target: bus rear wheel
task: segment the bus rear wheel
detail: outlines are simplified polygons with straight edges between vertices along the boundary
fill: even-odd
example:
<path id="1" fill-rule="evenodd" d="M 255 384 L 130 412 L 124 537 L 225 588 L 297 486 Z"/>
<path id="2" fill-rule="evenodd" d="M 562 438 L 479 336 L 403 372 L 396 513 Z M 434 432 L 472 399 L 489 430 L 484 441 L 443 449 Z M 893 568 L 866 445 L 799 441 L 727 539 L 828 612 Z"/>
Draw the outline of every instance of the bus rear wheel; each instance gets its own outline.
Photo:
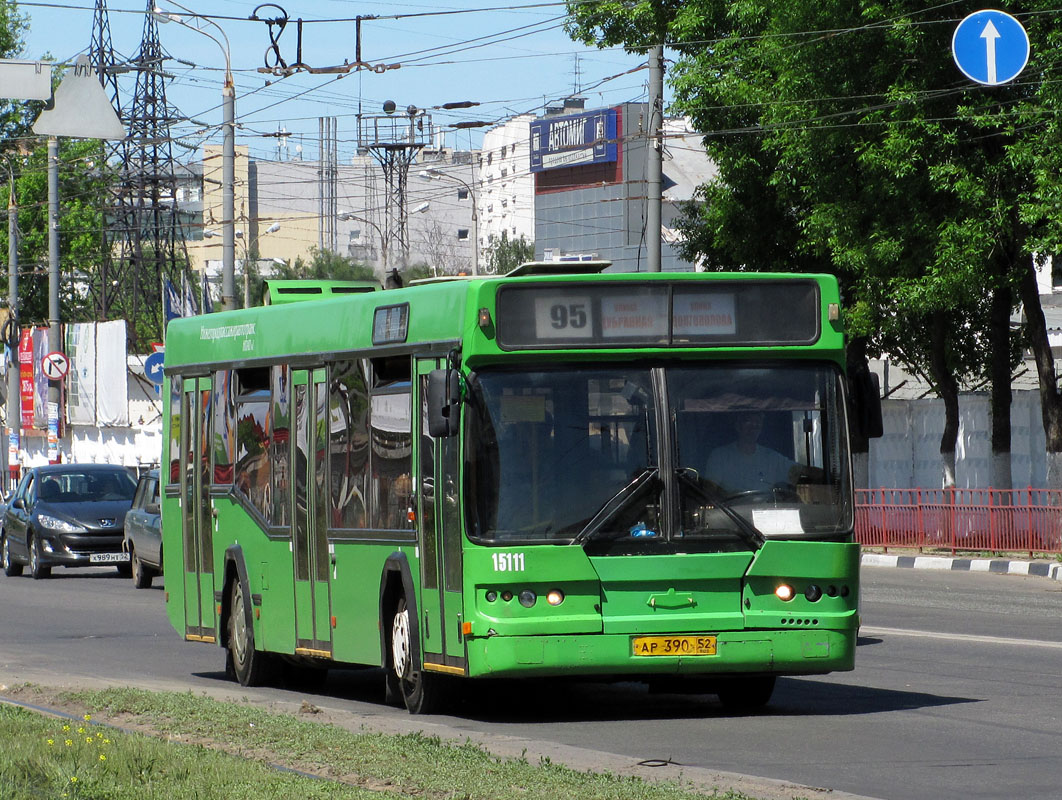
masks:
<path id="1" fill-rule="evenodd" d="M 718 686 L 717 693 L 720 702 L 727 711 L 738 713 L 752 713 L 760 710 L 768 704 L 775 688 L 776 676 L 750 676 L 727 680 Z"/>
<path id="2" fill-rule="evenodd" d="M 263 685 L 269 679 L 270 663 L 268 654 L 256 650 L 253 635 L 253 631 L 241 586 L 238 581 L 233 581 L 231 592 L 230 611 L 228 621 L 228 659 L 227 668 L 241 685 L 250 687 Z"/>
<path id="3" fill-rule="evenodd" d="M 402 596 L 398 603 L 392 623 L 390 642 L 391 646 L 391 672 L 388 676 L 389 688 L 397 687 L 407 709 L 412 714 L 431 713 L 438 708 L 440 697 L 439 677 L 424 672 L 418 659 L 414 657 L 415 642 L 413 642 L 410 612 L 406 599 Z"/>

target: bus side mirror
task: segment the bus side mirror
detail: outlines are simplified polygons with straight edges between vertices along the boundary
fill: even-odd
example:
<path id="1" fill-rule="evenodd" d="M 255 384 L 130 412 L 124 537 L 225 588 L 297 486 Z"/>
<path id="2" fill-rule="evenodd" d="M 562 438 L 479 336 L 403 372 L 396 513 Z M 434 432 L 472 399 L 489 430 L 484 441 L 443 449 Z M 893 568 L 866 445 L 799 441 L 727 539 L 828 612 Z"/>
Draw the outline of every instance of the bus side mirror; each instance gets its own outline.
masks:
<path id="1" fill-rule="evenodd" d="M 851 381 L 851 386 L 855 407 L 854 421 L 865 439 L 879 438 L 883 436 L 883 419 L 878 376 L 869 370 L 865 370 L 854 376 Z"/>
<path id="2" fill-rule="evenodd" d="M 428 376 L 427 398 L 428 412 L 428 433 L 435 438 L 443 438 L 456 435 L 458 431 L 460 404 L 460 379 L 456 369 L 437 369 L 431 371 Z"/>

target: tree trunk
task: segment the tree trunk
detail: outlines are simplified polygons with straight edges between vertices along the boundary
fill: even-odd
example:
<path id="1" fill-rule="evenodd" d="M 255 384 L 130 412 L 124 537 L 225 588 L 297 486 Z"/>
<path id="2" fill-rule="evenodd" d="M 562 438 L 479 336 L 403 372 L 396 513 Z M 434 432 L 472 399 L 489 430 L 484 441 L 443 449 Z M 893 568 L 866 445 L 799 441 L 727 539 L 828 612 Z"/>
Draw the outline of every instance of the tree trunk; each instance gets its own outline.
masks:
<path id="1" fill-rule="evenodd" d="M 1042 421 L 1046 436 L 1047 466 L 1047 489 L 1062 489 L 1062 395 L 1059 391 L 1057 378 L 1042 306 L 1040 300 L 1033 261 L 1030 256 L 1028 267 L 1023 273 L 1021 285 L 1021 298 L 1023 303 L 1026 322 L 1026 339 L 1035 360 L 1039 383 Z"/>
<path id="2" fill-rule="evenodd" d="M 944 404 L 945 412 L 945 424 L 940 444 L 943 472 L 942 488 L 951 488 L 955 487 L 956 471 L 956 454 L 959 426 L 958 383 L 948 363 L 948 340 L 949 322 L 948 315 L 941 310 L 933 313 L 930 319 L 931 352 L 930 357 L 930 375 Z"/>
<path id="3" fill-rule="evenodd" d="M 1010 359 L 1010 317 L 1012 306 L 1012 292 L 1003 274 L 999 285 L 994 289 L 991 302 L 990 339 L 990 357 L 991 449 L 992 457 L 990 474 L 991 486 L 996 489 L 1012 489 L 1011 460 L 1011 433 L 1010 414 L 1012 393 Z"/>

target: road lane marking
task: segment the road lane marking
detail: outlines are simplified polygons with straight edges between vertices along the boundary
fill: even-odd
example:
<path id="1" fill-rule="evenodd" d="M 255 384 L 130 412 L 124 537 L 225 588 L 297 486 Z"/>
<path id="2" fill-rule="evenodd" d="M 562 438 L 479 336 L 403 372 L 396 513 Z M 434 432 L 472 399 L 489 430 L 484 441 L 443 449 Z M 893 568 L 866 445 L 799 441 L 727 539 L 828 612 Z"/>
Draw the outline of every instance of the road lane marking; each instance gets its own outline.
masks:
<path id="1" fill-rule="evenodd" d="M 882 635 L 905 636 L 919 638 L 930 638 L 969 642 L 980 644 L 990 644 L 1014 646 L 1036 647 L 1062 650 L 1062 642 L 1024 639 L 927 631 L 882 627 L 862 626 L 858 632 L 862 635 Z"/>

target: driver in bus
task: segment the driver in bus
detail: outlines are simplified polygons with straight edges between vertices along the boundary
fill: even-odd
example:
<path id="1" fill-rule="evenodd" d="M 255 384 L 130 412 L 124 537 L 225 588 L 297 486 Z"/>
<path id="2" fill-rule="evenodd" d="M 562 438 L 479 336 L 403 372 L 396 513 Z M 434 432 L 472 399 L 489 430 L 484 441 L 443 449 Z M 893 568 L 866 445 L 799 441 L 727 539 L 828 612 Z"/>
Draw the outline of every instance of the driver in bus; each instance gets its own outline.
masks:
<path id="1" fill-rule="evenodd" d="M 712 450 L 708 457 L 706 474 L 709 480 L 729 495 L 756 492 L 770 492 L 777 488 L 795 486 L 802 477 L 811 477 L 812 468 L 807 468 L 771 448 L 758 443 L 763 430 L 764 414 L 758 411 L 745 411 L 735 415 L 735 437 L 733 441 Z"/>

